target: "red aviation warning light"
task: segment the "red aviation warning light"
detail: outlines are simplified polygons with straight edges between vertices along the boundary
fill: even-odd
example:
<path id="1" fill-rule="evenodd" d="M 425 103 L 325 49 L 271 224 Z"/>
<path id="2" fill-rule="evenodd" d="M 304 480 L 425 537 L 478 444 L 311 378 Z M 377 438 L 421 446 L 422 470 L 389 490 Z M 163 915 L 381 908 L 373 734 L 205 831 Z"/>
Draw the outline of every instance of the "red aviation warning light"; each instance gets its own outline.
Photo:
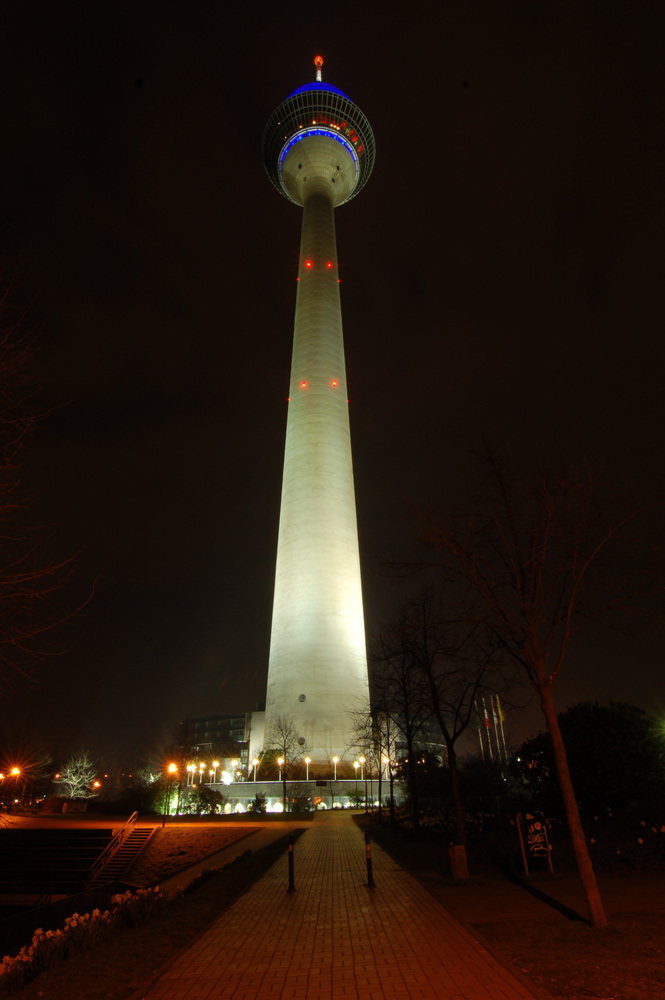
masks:
<path id="1" fill-rule="evenodd" d="M 300 386 L 303 390 L 304 389 L 308 388 L 308 382 L 305 380 L 304 380 L 300 382 Z"/>
<path id="2" fill-rule="evenodd" d="M 338 380 L 334 379 L 332 380 L 331 381 L 331 386 L 334 388 L 338 387 L 339 383 Z"/>
<path id="3" fill-rule="evenodd" d="M 323 58 L 319 55 L 317 55 L 314 60 L 314 64 L 316 68 L 316 82 L 322 82 L 321 69 L 323 65 Z"/>
<path id="4" fill-rule="evenodd" d="M 306 269 L 310 269 L 313 267 L 313 263 L 310 259 L 306 259 L 308 260 L 305 260 L 304 265 Z"/>
<path id="5" fill-rule="evenodd" d="M 328 261 L 326 265 L 327 269 L 332 269 L 334 266 L 332 261 Z"/>

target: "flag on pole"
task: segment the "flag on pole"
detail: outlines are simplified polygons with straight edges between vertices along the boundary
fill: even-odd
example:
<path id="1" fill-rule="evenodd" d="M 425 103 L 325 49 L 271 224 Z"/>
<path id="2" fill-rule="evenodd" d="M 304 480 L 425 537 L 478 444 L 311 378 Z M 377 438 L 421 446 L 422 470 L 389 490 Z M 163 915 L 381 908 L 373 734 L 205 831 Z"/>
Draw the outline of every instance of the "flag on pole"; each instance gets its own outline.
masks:
<path id="1" fill-rule="evenodd" d="M 486 728 L 489 753 L 490 761 L 493 761 L 493 755 L 491 737 L 491 723 L 489 715 L 487 709 L 484 696 L 483 697 L 483 708 L 485 728 Z"/>

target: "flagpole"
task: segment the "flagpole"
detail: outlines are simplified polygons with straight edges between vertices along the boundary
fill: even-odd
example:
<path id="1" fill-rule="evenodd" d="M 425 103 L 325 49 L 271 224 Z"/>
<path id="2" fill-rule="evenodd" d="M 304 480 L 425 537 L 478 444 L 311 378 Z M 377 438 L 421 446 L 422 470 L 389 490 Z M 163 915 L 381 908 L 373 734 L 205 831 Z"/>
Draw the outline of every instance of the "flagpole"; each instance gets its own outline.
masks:
<path id="1" fill-rule="evenodd" d="M 501 735 L 503 743 L 504 760 L 507 765 L 508 762 L 505 735 L 503 724 L 504 714 L 500 704 L 499 697 L 497 693 L 497 706 L 499 719 L 499 723 Z"/>
<path id="2" fill-rule="evenodd" d="M 477 721 L 478 733 L 482 758 L 483 762 L 485 761 L 485 755 L 483 743 L 482 738 L 482 732 L 477 700 L 475 700 L 474 705 L 476 713 Z"/>
<path id="3" fill-rule="evenodd" d="M 485 702 L 485 698 L 483 695 L 483 710 L 486 732 L 487 730 L 487 735 L 490 761 L 493 762 L 493 755 L 491 743 L 491 732 L 490 734 L 491 724 Z"/>

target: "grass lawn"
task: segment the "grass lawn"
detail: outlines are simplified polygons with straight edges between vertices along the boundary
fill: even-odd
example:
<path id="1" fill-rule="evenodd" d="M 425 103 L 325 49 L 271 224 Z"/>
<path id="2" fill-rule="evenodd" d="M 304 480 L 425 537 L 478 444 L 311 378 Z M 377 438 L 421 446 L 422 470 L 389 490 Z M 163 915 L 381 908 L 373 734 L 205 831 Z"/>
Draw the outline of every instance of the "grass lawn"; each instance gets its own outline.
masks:
<path id="1" fill-rule="evenodd" d="M 526 979 L 548 995 L 569 1000 L 586 1000 L 590 998 L 606 998 L 610 1000 L 661 1000 L 665 995 L 665 915 L 651 912 L 616 915 L 608 928 L 593 930 L 582 922 L 562 921 L 555 916 L 535 921 L 507 921 L 474 926 L 490 943 L 495 952 L 510 960 Z"/>

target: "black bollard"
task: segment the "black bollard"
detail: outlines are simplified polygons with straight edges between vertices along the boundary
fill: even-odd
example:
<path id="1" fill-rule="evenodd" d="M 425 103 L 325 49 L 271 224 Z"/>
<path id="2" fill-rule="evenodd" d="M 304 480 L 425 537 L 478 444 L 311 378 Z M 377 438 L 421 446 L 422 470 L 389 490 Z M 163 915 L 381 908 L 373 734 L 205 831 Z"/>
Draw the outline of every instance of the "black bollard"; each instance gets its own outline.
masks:
<path id="1" fill-rule="evenodd" d="M 294 845 L 294 835 L 290 833 L 288 841 L 288 859 L 289 881 L 288 892 L 291 892 L 295 891 L 294 878 L 294 853 L 293 849 Z"/>
<path id="2" fill-rule="evenodd" d="M 366 831 L 365 836 L 366 853 L 367 873 L 367 887 L 370 888 L 375 887 L 373 879 L 370 836 Z"/>

